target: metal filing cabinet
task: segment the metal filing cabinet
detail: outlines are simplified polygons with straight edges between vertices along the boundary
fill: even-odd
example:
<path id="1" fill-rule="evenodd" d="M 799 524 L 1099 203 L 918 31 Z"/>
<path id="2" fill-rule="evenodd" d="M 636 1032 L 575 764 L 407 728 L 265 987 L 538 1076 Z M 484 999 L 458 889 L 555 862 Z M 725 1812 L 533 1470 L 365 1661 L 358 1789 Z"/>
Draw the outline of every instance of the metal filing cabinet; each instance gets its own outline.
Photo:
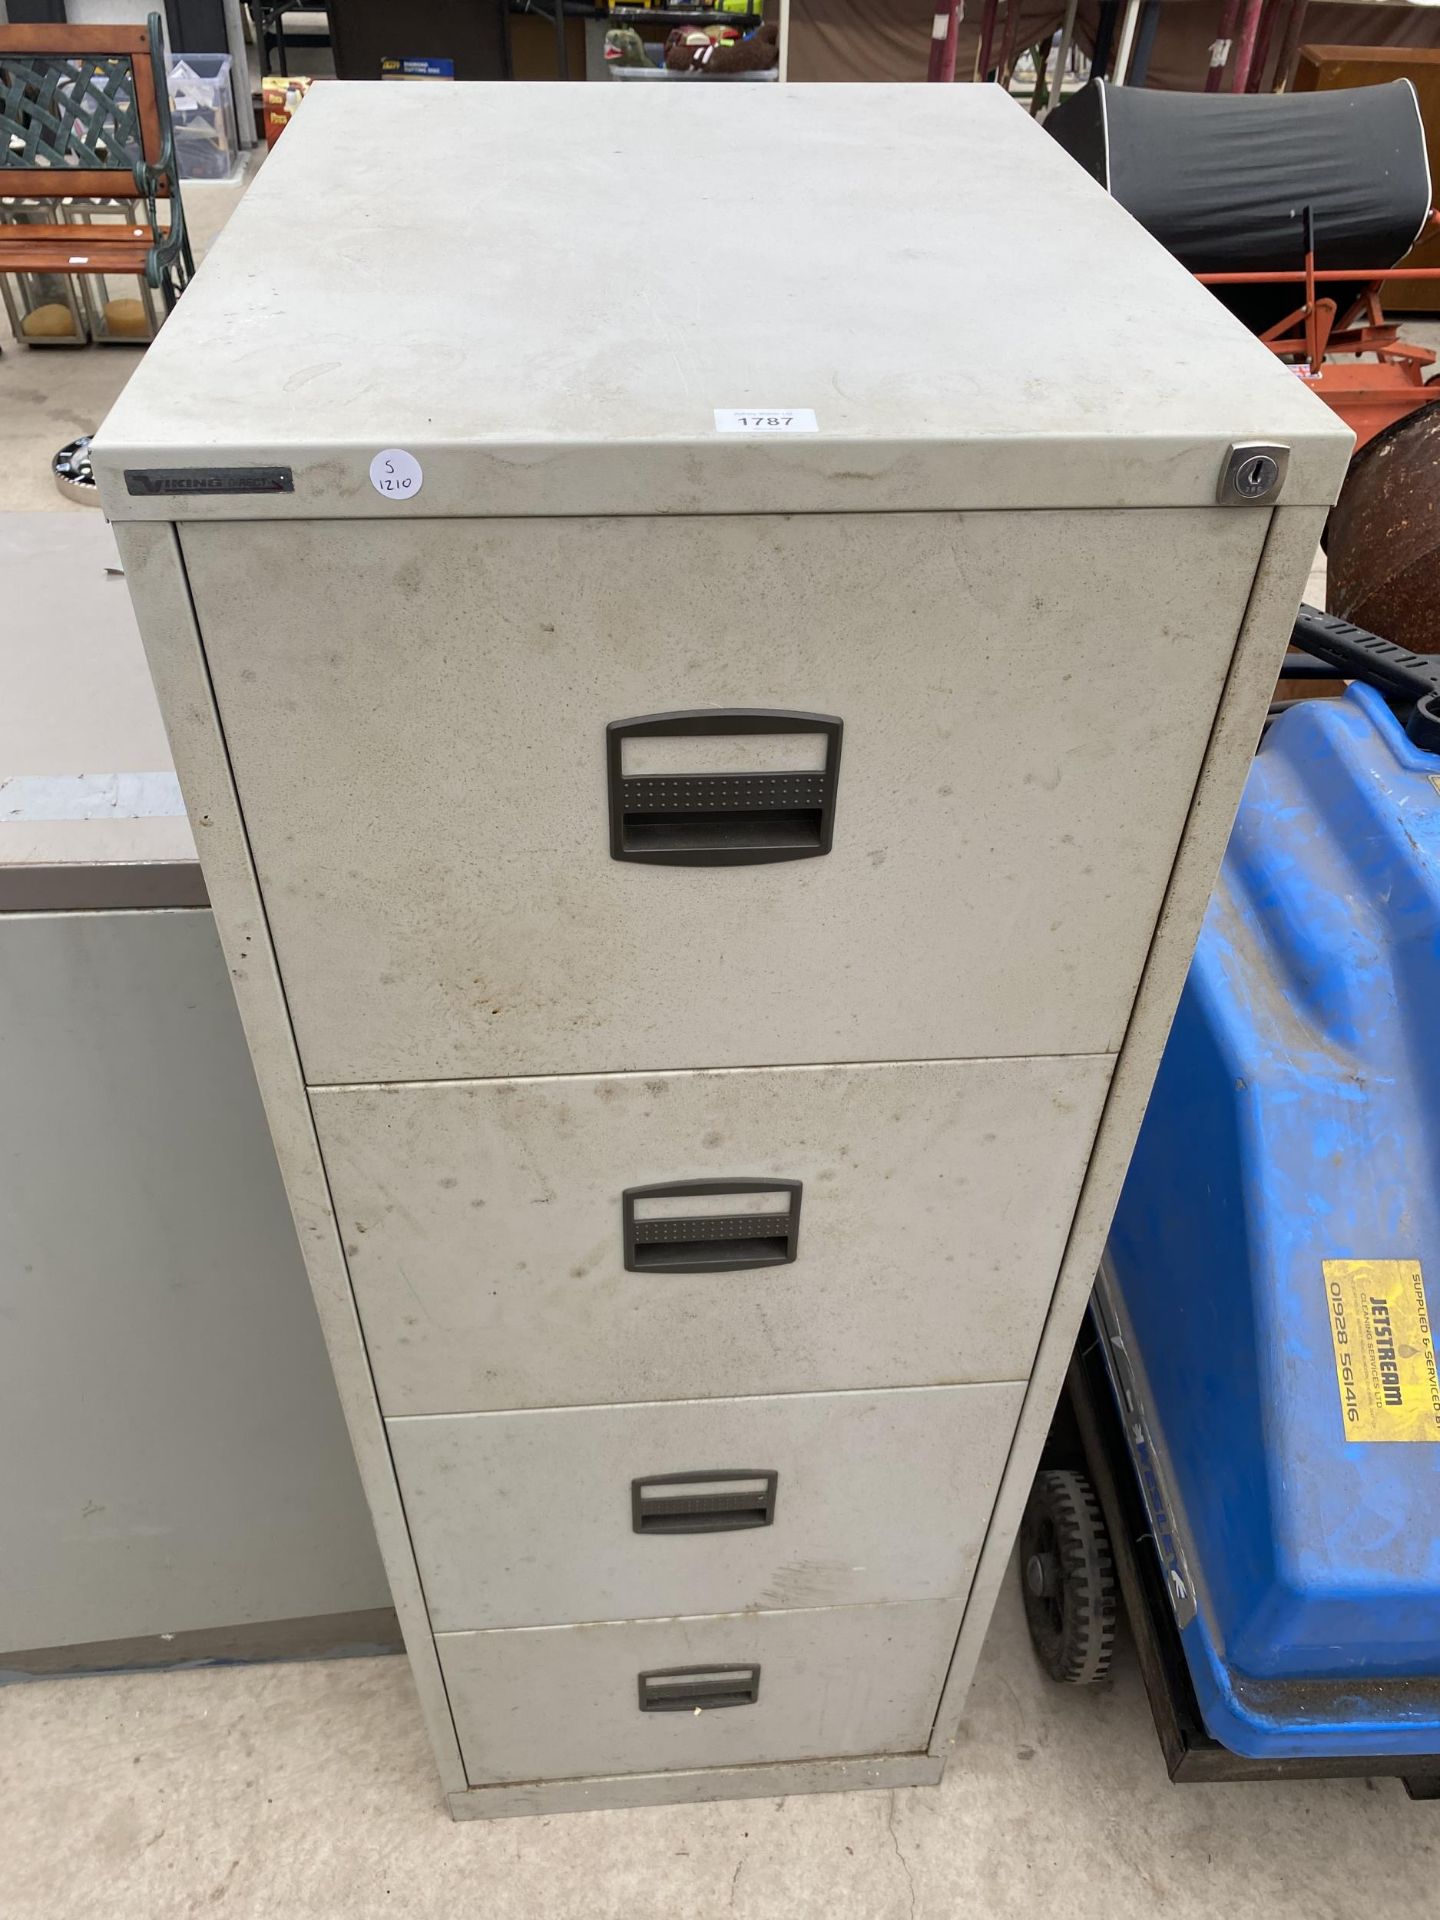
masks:
<path id="1" fill-rule="evenodd" d="M 939 1779 L 1289 621 L 1347 453 L 1347 433 L 995 88 L 399 89 L 355 86 L 314 93 L 95 443 L 218 918 L 445 1785 L 456 1813 L 506 1813 Z M 653 182 L 683 182 L 673 215 L 657 215 Z M 733 192 L 737 154 L 765 195 Z"/>

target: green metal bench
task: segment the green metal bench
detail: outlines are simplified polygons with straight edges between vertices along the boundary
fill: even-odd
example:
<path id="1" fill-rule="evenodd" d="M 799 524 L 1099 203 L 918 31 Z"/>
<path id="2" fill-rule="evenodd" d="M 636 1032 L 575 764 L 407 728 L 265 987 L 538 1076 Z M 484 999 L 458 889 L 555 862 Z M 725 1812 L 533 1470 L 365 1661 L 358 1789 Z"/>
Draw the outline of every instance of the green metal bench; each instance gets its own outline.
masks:
<path id="1" fill-rule="evenodd" d="M 173 146 L 160 17 L 152 12 L 146 26 L 0 25 L 0 195 L 55 201 L 55 222 L 0 223 L 0 273 L 137 274 L 161 294 L 168 312 L 193 273 Z M 77 224 L 66 221 L 61 203 L 73 197 L 138 199 L 145 204 L 144 224 Z M 160 226 L 158 201 L 168 201 L 168 226 Z"/>

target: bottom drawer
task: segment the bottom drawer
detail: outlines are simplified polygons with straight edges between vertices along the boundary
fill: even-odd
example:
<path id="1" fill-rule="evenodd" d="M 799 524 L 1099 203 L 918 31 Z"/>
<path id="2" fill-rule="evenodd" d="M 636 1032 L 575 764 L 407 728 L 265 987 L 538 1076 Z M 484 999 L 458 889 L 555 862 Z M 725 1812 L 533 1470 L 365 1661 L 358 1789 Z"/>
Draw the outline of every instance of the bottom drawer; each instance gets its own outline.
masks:
<path id="1" fill-rule="evenodd" d="M 469 1781 L 477 1785 L 920 1751 L 926 1747 L 961 1616 L 959 1600 L 439 1634 L 437 1645 Z"/>

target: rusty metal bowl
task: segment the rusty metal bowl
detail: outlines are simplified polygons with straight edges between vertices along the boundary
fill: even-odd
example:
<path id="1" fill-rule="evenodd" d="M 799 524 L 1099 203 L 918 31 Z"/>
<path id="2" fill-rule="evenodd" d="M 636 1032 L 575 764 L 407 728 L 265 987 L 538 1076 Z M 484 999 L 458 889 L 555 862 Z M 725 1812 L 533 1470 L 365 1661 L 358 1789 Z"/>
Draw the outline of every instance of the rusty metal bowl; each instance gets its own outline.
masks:
<path id="1" fill-rule="evenodd" d="M 1368 442 L 1355 456 L 1326 532 L 1329 610 L 1414 652 L 1440 653 L 1440 397 L 1397 422 Z"/>

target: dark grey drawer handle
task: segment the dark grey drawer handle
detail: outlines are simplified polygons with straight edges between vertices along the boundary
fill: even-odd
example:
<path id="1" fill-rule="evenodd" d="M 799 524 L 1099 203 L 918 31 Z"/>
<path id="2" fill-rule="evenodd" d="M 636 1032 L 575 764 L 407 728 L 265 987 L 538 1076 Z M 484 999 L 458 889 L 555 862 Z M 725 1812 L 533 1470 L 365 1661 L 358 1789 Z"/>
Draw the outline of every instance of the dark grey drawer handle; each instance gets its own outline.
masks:
<path id="1" fill-rule="evenodd" d="M 758 1700 L 761 1668 L 757 1664 L 714 1667 L 691 1667 L 643 1672 L 638 1675 L 639 1708 L 643 1712 L 694 1712 L 753 1704 Z"/>
<path id="2" fill-rule="evenodd" d="M 631 1481 L 633 1530 L 637 1533 L 656 1535 L 712 1533 L 769 1526 L 774 1522 L 779 1474 L 772 1470 L 717 1470 L 645 1476 Z"/>
<path id="3" fill-rule="evenodd" d="M 734 708 L 679 711 L 648 715 L 608 724 L 607 745 L 611 856 L 617 860 L 698 866 L 768 863 L 825 855 L 831 850 L 842 733 L 842 720 L 832 716 L 779 710 Z M 825 744 L 823 768 L 750 772 L 625 774 L 625 740 L 679 737 L 752 736 L 758 734 L 820 734 Z"/>
<path id="4" fill-rule="evenodd" d="M 626 1189 L 622 1196 L 625 1269 L 638 1272 L 677 1273 L 737 1271 L 788 1263 L 797 1258 L 802 1182 L 790 1180 L 727 1178 L 666 1183 Z M 787 1205 L 766 1211 L 740 1206 L 734 1212 L 689 1214 L 670 1210 L 687 1199 L 731 1194 L 738 1196 L 781 1195 Z M 647 1213 L 646 1208 L 663 1201 L 668 1210 Z"/>

